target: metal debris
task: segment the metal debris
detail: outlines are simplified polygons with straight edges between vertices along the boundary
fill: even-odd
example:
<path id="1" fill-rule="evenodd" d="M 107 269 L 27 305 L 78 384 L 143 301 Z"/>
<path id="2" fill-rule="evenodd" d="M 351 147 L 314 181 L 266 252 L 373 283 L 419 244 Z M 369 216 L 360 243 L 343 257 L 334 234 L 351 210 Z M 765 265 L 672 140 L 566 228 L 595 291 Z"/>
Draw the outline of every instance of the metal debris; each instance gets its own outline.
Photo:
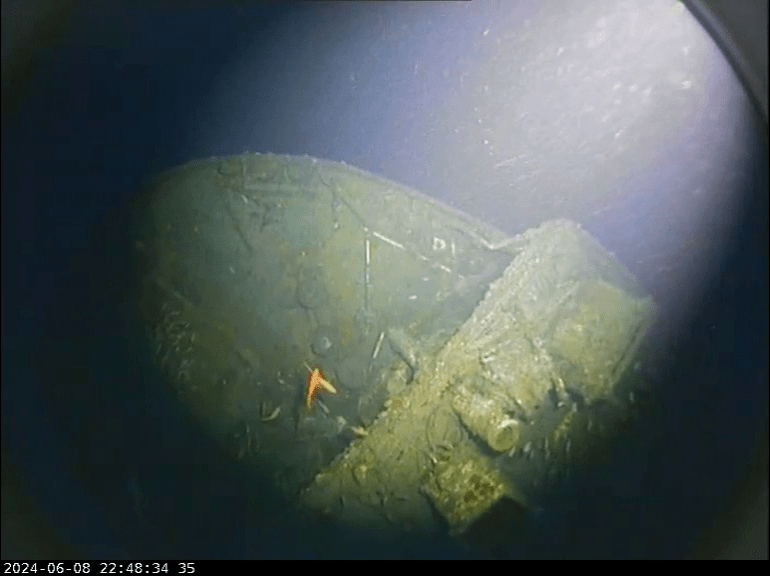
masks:
<path id="1" fill-rule="evenodd" d="M 262 422 L 268 422 L 276 419 L 280 414 L 281 410 L 281 406 L 280 405 L 273 409 L 270 413 L 270 414 L 261 418 Z M 263 404 L 263 414 L 265 413 L 264 406 Z"/>
<path id="2" fill-rule="evenodd" d="M 375 231 L 372 231 L 372 235 L 381 240 L 401 250 L 405 250 L 405 247 L 401 244 Z"/>
<path id="3" fill-rule="evenodd" d="M 376 359 L 380 351 L 381 346 L 384 338 L 385 332 L 381 331 L 376 342 L 372 356 L 372 360 Z"/>

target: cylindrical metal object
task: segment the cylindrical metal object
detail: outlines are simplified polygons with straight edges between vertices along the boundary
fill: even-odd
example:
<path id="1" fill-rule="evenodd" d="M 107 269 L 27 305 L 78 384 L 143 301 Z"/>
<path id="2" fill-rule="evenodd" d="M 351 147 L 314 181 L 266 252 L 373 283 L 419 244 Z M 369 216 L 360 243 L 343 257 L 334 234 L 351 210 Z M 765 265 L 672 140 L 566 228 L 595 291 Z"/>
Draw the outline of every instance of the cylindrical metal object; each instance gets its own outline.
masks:
<path id="1" fill-rule="evenodd" d="M 509 450 L 517 443 L 520 433 L 520 422 L 507 415 L 501 408 L 499 403 L 476 392 L 471 391 L 464 386 L 459 386 L 452 401 L 452 406 L 466 427 L 473 433 L 481 438 L 494 450 L 500 452 Z"/>

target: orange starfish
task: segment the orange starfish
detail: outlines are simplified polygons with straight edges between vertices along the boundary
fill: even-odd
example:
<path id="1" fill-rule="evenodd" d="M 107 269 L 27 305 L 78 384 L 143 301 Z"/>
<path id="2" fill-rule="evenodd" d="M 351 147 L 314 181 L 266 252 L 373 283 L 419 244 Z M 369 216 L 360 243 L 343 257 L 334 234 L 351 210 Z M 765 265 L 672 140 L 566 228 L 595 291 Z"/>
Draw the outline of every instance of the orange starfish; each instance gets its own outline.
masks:
<path id="1" fill-rule="evenodd" d="M 321 375 L 321 371 L 317 368 L 312 370 L 308 381 L 308 385 L 306 393 L 306 405 L 308 410 L 311 408 L 313 400 L 319 391 L 323 389 L 333 394 L 337 394 L 337 389 Z"/>

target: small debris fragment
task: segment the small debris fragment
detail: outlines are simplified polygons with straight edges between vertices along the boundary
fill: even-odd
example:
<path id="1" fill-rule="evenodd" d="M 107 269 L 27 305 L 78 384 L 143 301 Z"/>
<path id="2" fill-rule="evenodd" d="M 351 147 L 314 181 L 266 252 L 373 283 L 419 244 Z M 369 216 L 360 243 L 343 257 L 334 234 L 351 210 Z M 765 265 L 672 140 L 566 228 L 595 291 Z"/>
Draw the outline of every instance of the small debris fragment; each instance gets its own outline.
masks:
<path id="1" fill-rule="evenodd" d="M 260 419 L 264 422 L 268 422 L 276 419 L 279 415 L 281 411 L 281 406 L 279 405 L 268 415 Z"/>

